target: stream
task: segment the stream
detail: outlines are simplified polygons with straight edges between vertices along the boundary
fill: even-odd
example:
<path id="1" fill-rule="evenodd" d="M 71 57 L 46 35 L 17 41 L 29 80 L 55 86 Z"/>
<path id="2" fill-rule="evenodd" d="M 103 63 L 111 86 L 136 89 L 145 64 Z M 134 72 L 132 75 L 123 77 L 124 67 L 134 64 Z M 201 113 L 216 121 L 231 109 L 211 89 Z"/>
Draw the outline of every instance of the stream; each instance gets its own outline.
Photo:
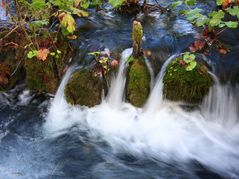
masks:
<path id="1" fill-rule="evenodd" d="M 0 92 L 0 178 L 7 179 L 17 178 L 22 179 L 60 179 L 87 178 L 112 179 L 116 178 L 139 179 L 150 178 L 154 179 L 165 178 L 239 178 L 239 86 L 235 83 L 220 83 L 226 79 L 234 79 L 239 69 L 239 56 L 238 49 L 239 39 L 236 32 L 231 33 L 231 36 L 235 35 L 234 41 L 226 43 L 232 47 L 232 53 L 222 57 L 214 51 L 206 58 L 207 62 L 211 66 L 215 83 L 207 96 L 199 107 L 193 108 L 182 103 L 178 103 L 165 100 L 162 96 L 163 85 L 162 80 L 166 66 L 174 57 L 182 52 L 193 42 L 193 38 L 197 31 L 185 18 L 177 16 L 172 12 L 163 15 L 157 12 L 146 15 L 141 14 L 136 17 L 141 21 L 144 29 L 143 48 L 152 52 L 148 59 L 153 72 L 152 79 L 154 81 L 150 95 L 147 102 L 143 108 L 136 108 L 125 101 L 124 94 L 126 77 L 125 70 L 127 66 L 126 60 L 132 53 L 131 34 L 133 17 L 120 16 L 111 11 L 105 12 L 101 11 L 96 14 L 93 9 L 90 17 L 86 19 L 78 18 L 77 23 L 79 31 L 79 38 L 74 43 L 78 50 L 59 87 L 55 96 L 48 94 L 37 94 L 27 90 L 25 84 L 20 84 L 15 88 L 7 92 Z M 80 106 L 72 106 L 66 103 L 64 96 L 64 89 L 72 73 L 78 68 L 89 65 L 85 57 L 85 52 L 98 51 L 106 48 L 112 51 L 116 51 L 121 54 L 120 65 L 117 75 L 112 80 L 108 95 L 104 97 L 101 104 L 91 108 Z M 198 5 L 208 10 L 214 7 L 212 1 L 203 1 Z M 163 6 L 169 5 L 170 1 L 162 1 Z"/>

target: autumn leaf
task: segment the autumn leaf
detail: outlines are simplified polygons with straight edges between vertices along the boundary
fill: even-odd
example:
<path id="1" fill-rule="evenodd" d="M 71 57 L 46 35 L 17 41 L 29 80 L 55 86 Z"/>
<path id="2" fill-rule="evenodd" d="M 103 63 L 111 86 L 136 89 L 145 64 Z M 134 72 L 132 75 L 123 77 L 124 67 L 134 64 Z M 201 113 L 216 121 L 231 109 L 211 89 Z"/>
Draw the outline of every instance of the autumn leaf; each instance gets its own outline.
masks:
<path id="1" fill-rule="evenodd" d="M 68 35 L 67 38 L 71 40 L 77 39 L 77 36 L 75 35 Z"/>
<path id="2" fill-rule="evenodd" d="M 43 61 L 45 61 L 47 59 L 48 55 L 50 52 L 48 49 L 44 48 L 45 49 L 41 49 L 37 51 L 37 59 Z"/>
<path id="3" fill-rule="evenodd" d="M 224 0 L 222 5 L 224 9 L 225 8 L 231 3 L 231 0 Z"/>
<path id="4" fill-rule="evenodd" d="M 58 17 L 61 23 L 61 25 L 65 27 L 69 33 L 73 33 L 75 30 L 75 21 L 71 14 L 66 13 L 62 12 L 64 13 L 61 13 Z"/>

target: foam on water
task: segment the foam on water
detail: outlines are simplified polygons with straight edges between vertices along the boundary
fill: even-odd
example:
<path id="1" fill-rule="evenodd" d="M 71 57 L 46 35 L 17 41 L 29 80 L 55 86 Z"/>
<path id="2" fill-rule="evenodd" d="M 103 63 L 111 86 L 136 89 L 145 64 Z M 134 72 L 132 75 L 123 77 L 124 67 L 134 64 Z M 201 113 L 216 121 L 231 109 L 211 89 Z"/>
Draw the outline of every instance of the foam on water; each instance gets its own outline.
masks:
<path id="1" fill-rule="evenodd" d="M 231 177 L 239 176 L 239 126 L 237 122 L 238 116 L 238 104 L 227 86 L 222 86 L 217 83 L 211 90 L 208 96 L 205 100 L 200 110 L 196 110 L 192 112 L 187 112 L 181 108 L 178 104 L 162 100 L 162 93 L 162 76 L 167 65 L 175 56 L 169 58 L 163 67 L 149 98 L 146 106 L 142 109 L 134 107 L 123 100 L 123 93 L 125 85 L 125 69 L 127 65 L 124 61 L 132 52 L 132 50 L 127 50 L 123 52 L 119 72 L 110 90 L 109 96 L 99 105 L 92 108 L 68 105 L 64 100 L 63 90 L 72 71 L 68 71 L 56 95 L 49 113 L 45 128 L 48 133 L 55 134 L 76 124 L 78 125 L 80 129 L 86 128 L 90 137 L 99 140 L 103 140 L 109 144 L 114 152 L 122 152 L 141 157 L 151 158 L 167 162 L 174 161 L 186 164 L 192 161 L 197 161 L 220 174 L 224 176 Z"/>

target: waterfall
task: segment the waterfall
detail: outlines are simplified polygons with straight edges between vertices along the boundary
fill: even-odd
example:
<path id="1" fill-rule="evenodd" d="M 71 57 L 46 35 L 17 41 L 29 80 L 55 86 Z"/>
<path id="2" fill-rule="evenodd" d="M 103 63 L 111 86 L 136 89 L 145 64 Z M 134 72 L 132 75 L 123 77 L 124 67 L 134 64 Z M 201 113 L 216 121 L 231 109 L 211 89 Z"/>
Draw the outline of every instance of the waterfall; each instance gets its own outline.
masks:
<path id="1" fill-rule="evenodd" d="M 239 115 L 238 111 L 239 107 L 238 100 L 238 96 L 236 96 L 236 94 L 232 89 L 231 85 L 221 85 L 219 81 L 220 80 L 214 78 L 215 83 L 214 85 L 210 90 L 202 105 L 202 113 L 205 118 L 210 121 L 214 121 L 222 124 L 226 127 L 231 127 L 235 126 L 239 119 Z"/>
<path id="2" fill-rule="evenodd" d="M 54 133 L 55 131 L 60 132 L 61 132 L 62 129 L 66 129 L 68 127 L 72 125 L 72 121 L 67 119 L 69 115 L 69 110 L 70 112 L 69 106 L 66 101 L 64 95 L 64 90 L 66 85 L 70 78 L 72 73 L 76 70 L 76 67 L 74 66 L 70 66 L 72 67 L 69 67 L 62 80 L 60 85 L 52 102 L 51 103 L 51 107 L 48 113 L 47 117 L 47 121 L 45 125 L 45 129 L 49 130 Z M 68 120 L 68 124 L 67 122 Z"/>
<path id="3" fill-rule="evenodd" d="M 137 157 L 143 157 L 166 162 L 175 161 L 179 161 L 181 165 L 187 165 L 191 166 L 191 161 L 197 161 L 201 164 L 220 174 L 229 178 L 239 176 L 238 165 L 239 167 L 239 126 L 236 121 L 239 119 L 238 111 L 238 103 L 229 86 L 222 86 L 214 76 L 216 83 L 211 89 L 208 95 L 205 99 L 200 110 L 196 109 L 190 112 L 185 111 L 179 104 L 168 101 L 164 103 L 163 98 L 163 76 L 168 65 L 177 55 L 171 56 L 164 64 L 158 76 L 153 89 L 146 104 L 143 109 L 137 108 L 124 102 L 124 91 L 126 79 L 127 58 L 131 55 L 133 49 L 126 49 L 122 54 L 119 70 L 116 77 L 113 79 L 110 87 L 109 94 L 101 104 L 91 108 L 68 105 L 64 99 L 64 88 L 74 68 L 68 70 L 59 88 L 50 108 L 45 126 L 47 132 L 54 135 L 57 135 L 67 131 L 67 129 L 73 126 L 77 126 L 80 131 L 87 131 L 87 136 L 96 141 L 105 141 L 111 148 L 115 152 L 131 154 Z M 210 154 L 213 150 L 214 155 Z"/>
<path id="4" fill-rule="evenodd" d="M 171 55 L 173 56 L 169 57 L 163 65 L 158 76 L 156 80 L 155 86 L 154 86 L 152 91 L 146 104 L 144 107 L 144 110 L 149 112 L 150 113 L 151 113 L 156 110 L 159 109 L 163 101 L 163 77 L 166 69 L 168 65 L 171 61 L 177 57 L 177 55 Z"/>
<path id="5" fill-rule="evenodd" d="M 117 108 L 120 107 L 120 106 L 123 101 L 125 89 L 126 77 L 127 59 L 129 58 L 132 53 L 133 49 L 131 48 L 124 50 L 121 57 L 119 69 L 116 78 L 113 78 L 111 82 L 111 85 L 109 90 L 109 94 L 107 98 L 108 103 L 113 107 Z"/>

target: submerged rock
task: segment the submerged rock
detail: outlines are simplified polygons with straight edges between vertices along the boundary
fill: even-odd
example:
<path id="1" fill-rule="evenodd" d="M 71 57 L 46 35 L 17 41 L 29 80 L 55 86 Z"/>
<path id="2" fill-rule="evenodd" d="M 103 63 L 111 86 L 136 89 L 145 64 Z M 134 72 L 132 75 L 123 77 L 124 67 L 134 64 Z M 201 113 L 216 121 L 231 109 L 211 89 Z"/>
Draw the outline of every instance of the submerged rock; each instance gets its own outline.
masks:
<path id="1" fill-rule="evenodd" d="M 167 67 L 165 74 L 163 78 L 164 87 L 163 90 L 163 94 L 165 98 L 174 101 L 183 101 L 189 103 L 196 104 L 201 103 L 204 97 L 208 94 L 209 90 L 209 88 L 213 85 L 213 81 L 212 78 L 208 72 L 207 68 L 204 64 L 198 63 L 194 69 L 190 71 L 186 70 L 185 66 L 180 63 L 182 58 L 180 57 L 172 61 Z"/>
<path id="2" fill-rule="evenodd" d="M 146 65 L 143 58 L 138 58 L 140 59 L 134 59 L 131 63 L 128 70 L 127 85 L 126 91 L 127 95 L 126 96 L 128 101 L 135 106 L 140 107 L 142 107 L 146 101 L 149 95 L 150 91 L 150 74 Z M 134 57 L 129 57 L 132 58 Z"/>
<path id="3" fill-rule="evenodd" d="M 65 97 L 67 102 L 73 105 L 78 105 L 91 107 L 101 103 L 102 85 L 102 84 L 101 80 L 99 76 L 93 75 L 93 72 L 88 70 L 83 70 L 76 72 L 73 74 L 65 88 Z"/>

